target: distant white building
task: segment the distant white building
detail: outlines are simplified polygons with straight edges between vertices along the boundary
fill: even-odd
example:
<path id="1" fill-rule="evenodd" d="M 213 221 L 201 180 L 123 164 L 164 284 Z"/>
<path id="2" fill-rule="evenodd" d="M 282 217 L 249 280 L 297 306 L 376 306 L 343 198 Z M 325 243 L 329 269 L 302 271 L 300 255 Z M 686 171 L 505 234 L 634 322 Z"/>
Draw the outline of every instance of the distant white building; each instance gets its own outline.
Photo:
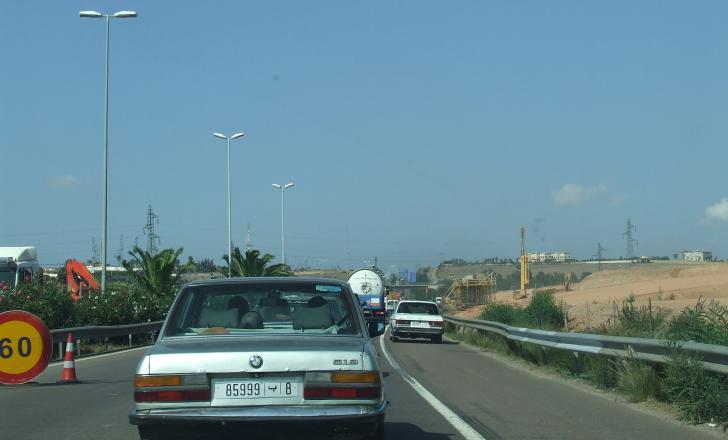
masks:
<path id="1" fill-rule="evenodd" d="M 535 252 L 533 253 L 528 253 L 528 259 L 529 263 L 563 263 L 575 261 L 575 260 L 569 253 L 563 252 Z"/>
<path id="2" fill-rule="evenodd" d="M 708 251 L 691 250 L 687 250 L 682 252 L 681 253 L 683 260 L 688 261 L 700 262 L 707 261 L 713 261 L 713 257 L 712 252 Z"/>

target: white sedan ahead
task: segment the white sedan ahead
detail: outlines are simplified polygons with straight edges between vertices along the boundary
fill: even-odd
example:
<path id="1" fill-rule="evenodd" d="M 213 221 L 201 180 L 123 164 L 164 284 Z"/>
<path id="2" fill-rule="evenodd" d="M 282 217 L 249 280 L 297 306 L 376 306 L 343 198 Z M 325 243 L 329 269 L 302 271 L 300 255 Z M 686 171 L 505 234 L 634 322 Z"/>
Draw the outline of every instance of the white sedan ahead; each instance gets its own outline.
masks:
<path id="1" fill-rule="evenodd" d="M 442 341 L 443 329 L 443 319 L 436 303 L 428 301 L 414 301 L 406 300 L 399 303 L 395 312 L 391 317 L 390 322 L 390 338 L 393 342 L 397 342 L 399 338 L 428 338 L 433 342 L 439 343 Z"/>

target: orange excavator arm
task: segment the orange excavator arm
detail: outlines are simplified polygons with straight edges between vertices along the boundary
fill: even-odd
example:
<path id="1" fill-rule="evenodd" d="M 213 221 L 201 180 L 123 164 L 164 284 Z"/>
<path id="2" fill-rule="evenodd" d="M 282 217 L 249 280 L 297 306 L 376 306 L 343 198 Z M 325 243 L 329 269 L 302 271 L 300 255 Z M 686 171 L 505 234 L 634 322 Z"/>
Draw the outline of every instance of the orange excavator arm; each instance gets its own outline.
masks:
<path id="1" fill-rule="evenodd" d="M 67 283 L 71 291 L 74 302 L 80 298 L 80 293 L 82 286 L 96 290 L 100 289 L 99 285 L 83 263 L 74 259 L 70 259 L 66 261 L 66 275 Z"/>

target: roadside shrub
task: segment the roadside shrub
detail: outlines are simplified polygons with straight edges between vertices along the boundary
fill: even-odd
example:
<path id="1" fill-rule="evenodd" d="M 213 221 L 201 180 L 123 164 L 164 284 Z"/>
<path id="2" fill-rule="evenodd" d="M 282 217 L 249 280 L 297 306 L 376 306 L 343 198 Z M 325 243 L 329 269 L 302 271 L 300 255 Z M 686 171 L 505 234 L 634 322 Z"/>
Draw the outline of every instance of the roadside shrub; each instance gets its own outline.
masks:
<path id="1" fill-rule="evenodd" d="M 607 329 L 607 333 L 613 335 L 636 337 L 658 338 L 663 337 L 667 331 L 666 324 L 671 312 L 665 308 L 644 306 L 636 307 L 634 297 L 630 296 L 623 304 L 617 316 L 616 322 L 611 327 Z"/>
<path id="2" fill-rule="evenodd" d="M 494 321 L 509 325 L 512 325 L 520 323 L 524 320 L 524 314 L 523 310 L 514 304 L 494 303 L 489 303 L 484 309 L 480 317 L 483 320 Z"/>
<path id="3" fill-rule="evenodd" d="M 16 290 L 5 289 L 0 290 L 0 312 L 12 310 L 22 310 L 32 313 L 41 319 L 49 329 L 61 328 L 72 323 L 73 302 L 64 285 L 54 280 L 49 280 L 43 283 L 22 285 Z"/>
<path id="4" fill-rule="evenodd" d="M 75 323 L 80 326 L 93 325 L 116 325 L 160 320 L 164 318 L 173 298 L 150 294 L 134 284 L 120 283 L 108 285 L 105 293 L 93 292 L 82 296 L 76 304 L 74 311 Z"/>
<path id="5" fill-rule="evenodd" d="M 626 395 L 629 401 L 638 402 L 653 398 L 659 398 L 661 395 L 661 388 L 657 373 L 651 366 L 630 356 L 630 358 L 621 360 L 616 363 L 617 388 Z"/>
<path id="6" fill-rule="evenodd" d="M 565 317 L 563 307 L 557 305 L 553 296 L 553 291 L 535 291 L 528 305 L 524 310 L 528 317 L 530 322 L 540 328 L 553 329 L 562 329 Z"/>
<path id="7" fill-rule="evenodd" d="M 481 314 L 480 319 L 500 322 L 508 325 L 547 329 L 562 329 L 565 315 L 564 308 L 556 303 L 553 296 L 554 289 L 534 291 L 529 303 L 525 308 L 515 304 L 493 303 L 487 305 Z"/>
<path id="8" fill-rule="evenodd" d="M 668 339 L 684 341 L 692 341 L 710 344 L 728 345 L 728 307 L 720 305 L 716 302 L 712 301 L 706 306 L 705 301 L 700 299 L 694 307 L 683 309 L 679 315 L 674 318 L 670 324 L 667 334 Z"/>
<path id="9" fill-rule="evenodd" d="M 92 291 L 83 293 L 75 304 L 66 286 L 53 278 L 37 284 L 25 284 L 14 290 L 10 289 L 7 285 L 0 286 L 0 312 L 12 310 L 22 310 L 35 314 L 51 329 L 91 325 L 118 325 L 163 320 L 174 298 L 173 295 L 160 296 L 151 294 L 135 284 L 124 282 L 115 282 L 109 283 L 105 294 Z"/>
<path id="10" fill-rule="evenodd" d="M 584 365 L 585 373 L 588 379 L 598 387 L 606 389 L 616 387 L 617 383 L 617 376 L 615 368 L 614 360 L 610 357 L 598 355 L 586 355 Z"/>
<path id="11" fill-rule="evenodd" d="M 534 364 L 539 365 L 544 365 L 545 363 L 544 354 L 541 347 L 535 344 L 525 343 L 521 343 L 521 353 L 524 359 Z"/>
<path id="12" fill-rule="evenodd" d="M 547 364 L 552 367 L 562 371 L 573 375 L 577 375 L 581 373 L 580 368 L 577 362 L 577 359 L 573 352 L 567 350 L 563 350 L 551 348 L 547 348 L 545 355 Z"/>
<path id="13" fill-rule="evenodd" d="M 701 423 L 711 421 L 722 423 L 728 422 L 728 380 L 725 376 L 721 376 L 705 371 L 699 358 L 683 351 L 673 350 L 664 373 L 664 387 L 666 396 L 673 404 L 683 419 L 692 423 Z"/>

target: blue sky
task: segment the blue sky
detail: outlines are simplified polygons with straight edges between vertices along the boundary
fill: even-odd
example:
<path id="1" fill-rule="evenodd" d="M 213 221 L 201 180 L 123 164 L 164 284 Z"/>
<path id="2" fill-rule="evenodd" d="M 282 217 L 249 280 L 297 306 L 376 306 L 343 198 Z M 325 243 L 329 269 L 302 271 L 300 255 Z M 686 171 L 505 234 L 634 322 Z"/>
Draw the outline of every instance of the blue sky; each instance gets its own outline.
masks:
<path id="1" fill-rule="evenodd" d="M 225 143 L 211 134 L 244 131 L 247 136 L 232 143 L 233 241 L 244 245 L 246 224 L 252 223 L 253 246 L 280 256 L 280 197 L 270 183 L 296 182 L 286 197 L 288 261 L 294 265 L 357 267 L 377 256 L 382 267 L 412 268 L 455 257 L 517 256 L 519 227 L 525 225 L 529 250 L 572 252 L 578 258 L 592 257 L 600 241 L 612 257 L 626 254 L 622 233 L 628 217 L 637 225 L 638 254 L 665 255 L 687 248 L 711 250 L 722 258 L 728 257 L 728 152 L 728 6 L 725 2 L 629 1 L 595 2 L 559 1 L 369 1 L 215 1 L 212 7 L 189 1 L 8 1 L 0 3 L 0 147 L 5 188 L 0 215 L 0 245 L 36 245 L 43 263 L 62 263 L 67 258 L 89 259 L 92 237 L 100 240 L 103 119 L 104 21 L 78 18 L 78 10 L 137 10 L 139 18 L 111 22 L 109 258 L 118 250 L 121 233 L 127 250 L 137 237 L 142 245 L 146 208 L 151 203 L 160 220 L 157 230 L 163 247 L 185 247 L 185 256 L 220 258 L 227 246 Z"/>

